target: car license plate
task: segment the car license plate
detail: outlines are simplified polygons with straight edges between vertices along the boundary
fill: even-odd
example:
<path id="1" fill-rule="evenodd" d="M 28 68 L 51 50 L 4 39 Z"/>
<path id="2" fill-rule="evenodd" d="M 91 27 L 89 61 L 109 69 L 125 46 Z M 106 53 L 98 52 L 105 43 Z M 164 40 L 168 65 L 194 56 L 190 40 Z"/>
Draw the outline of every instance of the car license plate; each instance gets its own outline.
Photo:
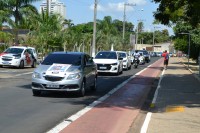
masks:
<path id="1" fill-rule="evenodd" d="M 46 87 L 51 88 L 59 88 L 59 85 L 51 84 L 47 84 Z"/>
<path id="2" fill-rule="evenodd" d="M 108 68 L 106 67 L 99 67 L 99 68 L 104 70 Z"/>
<path id="3" fill-rule="evenodd" d="M 2 62 L 2 64 L 6 64 L 6 65 L 10 63 L 8 62 Z"/>

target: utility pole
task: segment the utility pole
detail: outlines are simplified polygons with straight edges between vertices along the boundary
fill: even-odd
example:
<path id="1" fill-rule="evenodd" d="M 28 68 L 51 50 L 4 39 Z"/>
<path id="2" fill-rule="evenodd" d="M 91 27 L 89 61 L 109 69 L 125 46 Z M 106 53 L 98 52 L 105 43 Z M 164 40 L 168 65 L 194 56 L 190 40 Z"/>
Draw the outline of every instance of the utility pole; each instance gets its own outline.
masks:
<path id="1" fill-rule="evenodd" d="M 123 23 L 123 40 L 124 42 L 125 34 L 125 25 L 126 15 L 125 11 L 126 13 L 126 6 L 136 6 L 136 4 L 124 3 L 124 10 Z"/>
<path id="2" fill-rule="evenodd" d="M 95 52 L 96 38 L 96 23 L 97 9 L 97 0 L 95 0 L 94 7 L 94 16 L 93 29 L 93 37 L 92 50 L 92 57 L 95 57 Z"/>
<path id="3" fill-rule="evenodd" d="M 143 21 L 146 21 L 141 19 L 140 20 L 136 20 L 138 21 L 137 25 L 137 29 L 136 33 L 137 31 L 136 36 L 136 40 L 135 49 L 137 49 L 138 39 L 139 34 L 138 36 L 139 32 L 139 23 Z M 142 10 L 143 12 L 143 9 Z"/>
<path id="4" fill-rule="evenodd" d="M 48 15 L 49 13 L 49 0 L 47 0 L 47 10 L 46 8 Z"/>
<path id="5" fill-rule="evenodd" d="M 159 27 L 154 26 L 153 29 L 153 52 L 156 52 L 154 51 L 155 39 L 155 28 L 161 28 Z"/>

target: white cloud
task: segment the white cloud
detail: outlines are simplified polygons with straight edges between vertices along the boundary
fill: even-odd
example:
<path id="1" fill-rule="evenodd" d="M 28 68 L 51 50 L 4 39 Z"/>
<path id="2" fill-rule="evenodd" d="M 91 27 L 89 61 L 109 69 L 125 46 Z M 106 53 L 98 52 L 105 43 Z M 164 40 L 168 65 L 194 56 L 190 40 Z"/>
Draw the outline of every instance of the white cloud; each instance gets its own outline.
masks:
<path id="1" fill-rule="evenodd" d="M 147 4 L 147 0 L 129 0 L 126 2 L 131 3 L 133 3 L 137 5 L 135 6 L 139 5 L 143 5 Z"/>

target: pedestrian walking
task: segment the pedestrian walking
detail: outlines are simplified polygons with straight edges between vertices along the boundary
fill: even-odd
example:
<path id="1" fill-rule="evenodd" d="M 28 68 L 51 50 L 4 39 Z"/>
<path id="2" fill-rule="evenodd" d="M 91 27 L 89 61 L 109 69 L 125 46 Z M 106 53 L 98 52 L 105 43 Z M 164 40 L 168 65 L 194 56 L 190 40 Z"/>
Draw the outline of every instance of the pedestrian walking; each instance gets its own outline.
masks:
<path id="1" fill-rule="evenodd" d="M 167 69 L 168 64 L 169 60 L 169 53 L 168 55 L 167 50 L 166 50 L 162 53 L 162 57 L 164 57 L 164 69 Z"/>

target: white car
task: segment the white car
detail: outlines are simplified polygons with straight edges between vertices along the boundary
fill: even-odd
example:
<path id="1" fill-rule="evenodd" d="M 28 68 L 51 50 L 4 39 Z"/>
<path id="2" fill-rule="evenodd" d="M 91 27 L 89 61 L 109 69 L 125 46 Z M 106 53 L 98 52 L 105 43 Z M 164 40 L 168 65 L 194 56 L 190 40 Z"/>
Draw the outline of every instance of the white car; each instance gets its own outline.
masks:
<path id="1" fill-rule="evenodd" d="M 97 66 L 97 72 L 100 73 L 114 73 L 118 75 L 118 74 L 123 73 L 123 58 L 121 58 L 119 57 L 119 53 L 115 51 L 102 51 L 98 52 L 94 59 L 94 61 Z"/>
<path id="2" fill-rule="evenodd" d="M 131 61 L 131 57 L 126 53 L 128 52 L 122 51 L 116 51 L 118 52 L 120 57 L 123 58 L 123 69 L 127 70 L 130 69 L 131 69 L 131 64 L 132 66 Z"/>
<path id="3" fill-rule="evenodd" d="M 35 66 L 36 68 L 37 58 L 37 54 L 35 50 L 36 49 L 32 47 L 20 46 L 14 46 L 7 48 L 4 52 L 0 54 L 0 67 L 5 66 L 12 66 L 22 68 L 24 68 L 24 66 L 30 66 L 34 68 Z"/>

